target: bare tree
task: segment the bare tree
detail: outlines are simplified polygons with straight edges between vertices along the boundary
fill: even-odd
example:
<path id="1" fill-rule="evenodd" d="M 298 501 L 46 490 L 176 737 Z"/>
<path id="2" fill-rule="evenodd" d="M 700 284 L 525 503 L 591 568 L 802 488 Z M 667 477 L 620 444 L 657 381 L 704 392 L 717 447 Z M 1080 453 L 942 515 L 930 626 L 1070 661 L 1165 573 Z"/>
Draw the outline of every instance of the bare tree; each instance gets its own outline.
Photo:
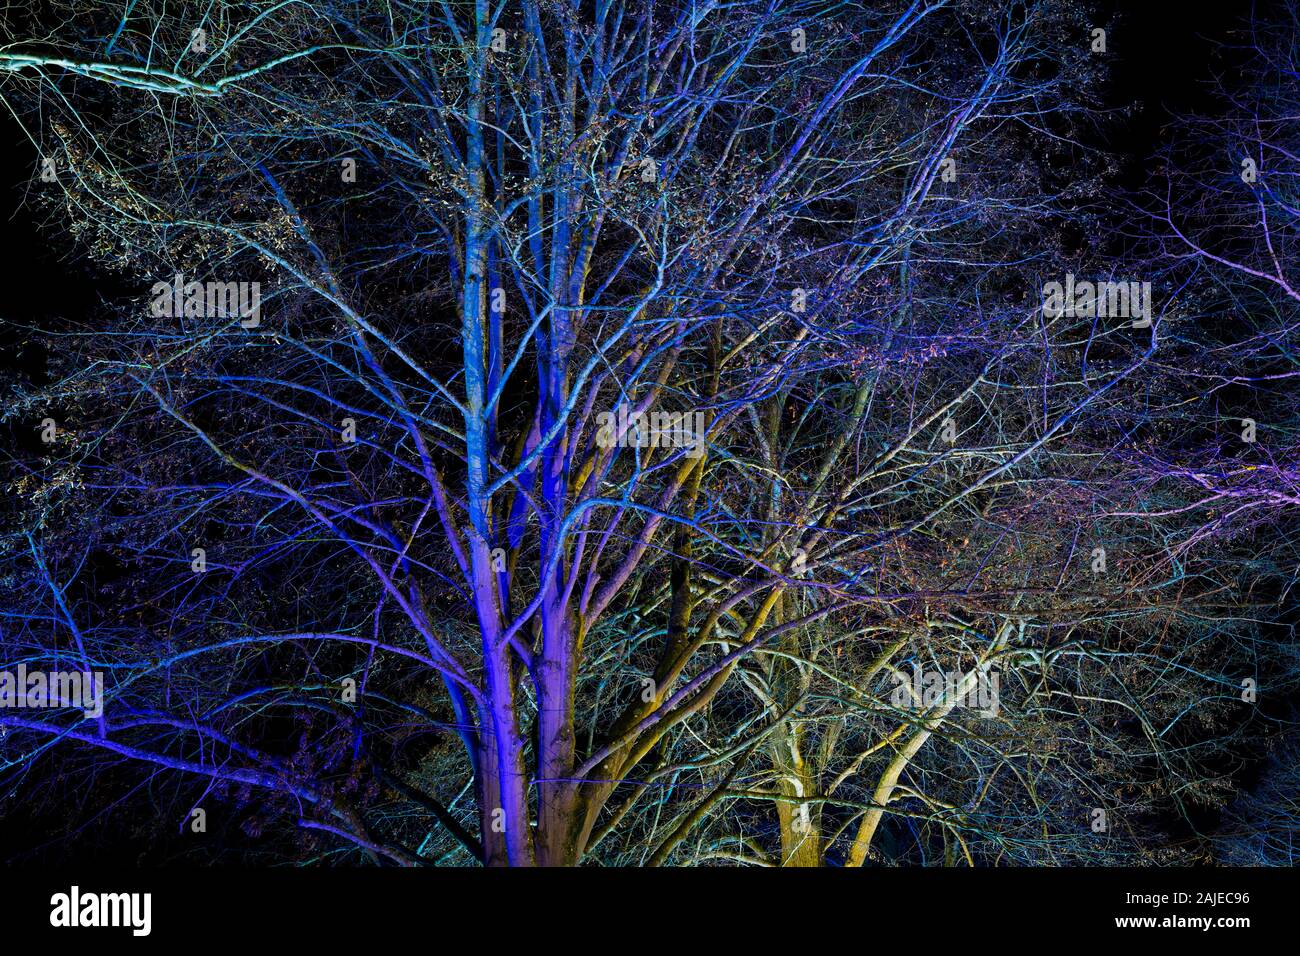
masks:
<path id="1" fill-rule="evenodd" d="M 166 773 L 169 812 L 201 806 L 208 792 L 256 807 L 254 829 L 297 827 L 338 838 L 373 859 L 411 865 L 428 858 L 515 865 L 724 859 L 797 865 L 913 857 L 939 844 L 954 862 L 1123 857 L 1090 823 L 1099 808 L 1131 830 L 1168 784 L 1210 791 L 1192 744 L 1167 744 L 1185 719 L 1232 720 L 1217 692 L 1232 674 L 1239 621 L 1203 626 L 1219 580 L 1178 570 L 1118 448 L 1139 413 L 1167 317 L 1044 307 L 1043 290 L 1076 267 L 1049 227 L 1079 210 L 1093 181 L 1053 191 L 1034 157 L 1079 135 L 1095 66 L 1083 17 L 1055 0 L 998 8 L 937 0 L 848 6 L 799 0 L 665 6 L 642 1 L 133 5 L 126 14 L 68 6 L 65 29 L 0 49 L 4 99 L 22 114 L 42 160 L 36 177 L 55 222 L 140 289 L 140 297 L 89 327 L 51 333 L 57 383 L 21 391 L 7 411 L 50 439 L 16 460 L 13 532 L 5 540 L 5 659 L 108 671 L 108 707 L 95 724 L 0 713 L 21 744 L 16 770 L 37 765 L 50 745 Z M 911 666 L 958 675 L 938 698 L 900 702 L 898 675 Z M 959 701 L 993 670 L 1002 675 L 1002 716 L 971 718 Z M 1183 513 L 1185 490 L 1172 486 L 1162 515 Z"/>

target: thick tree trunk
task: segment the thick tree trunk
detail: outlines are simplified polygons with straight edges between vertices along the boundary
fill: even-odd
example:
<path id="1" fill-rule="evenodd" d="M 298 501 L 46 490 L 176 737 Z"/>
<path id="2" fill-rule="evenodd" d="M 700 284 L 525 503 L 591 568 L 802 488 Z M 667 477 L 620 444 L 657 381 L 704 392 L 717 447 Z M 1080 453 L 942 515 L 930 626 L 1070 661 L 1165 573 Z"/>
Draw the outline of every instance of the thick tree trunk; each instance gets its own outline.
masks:
<path id="1" fill-rule="evenodd" d="M 815 804 L 778 801 L 776 805 L 781 837 L 780 865 L 784 867 L 817 867 L 821 865 L 822 855 L 819 805 Z M 798 725 L 787 721 L 774 732 L 769 749 L 781 792 L 792 797 L 806 797 L 815 793 L 816 783 L 806 764 L 800 748 L 802 735 Z"/>

